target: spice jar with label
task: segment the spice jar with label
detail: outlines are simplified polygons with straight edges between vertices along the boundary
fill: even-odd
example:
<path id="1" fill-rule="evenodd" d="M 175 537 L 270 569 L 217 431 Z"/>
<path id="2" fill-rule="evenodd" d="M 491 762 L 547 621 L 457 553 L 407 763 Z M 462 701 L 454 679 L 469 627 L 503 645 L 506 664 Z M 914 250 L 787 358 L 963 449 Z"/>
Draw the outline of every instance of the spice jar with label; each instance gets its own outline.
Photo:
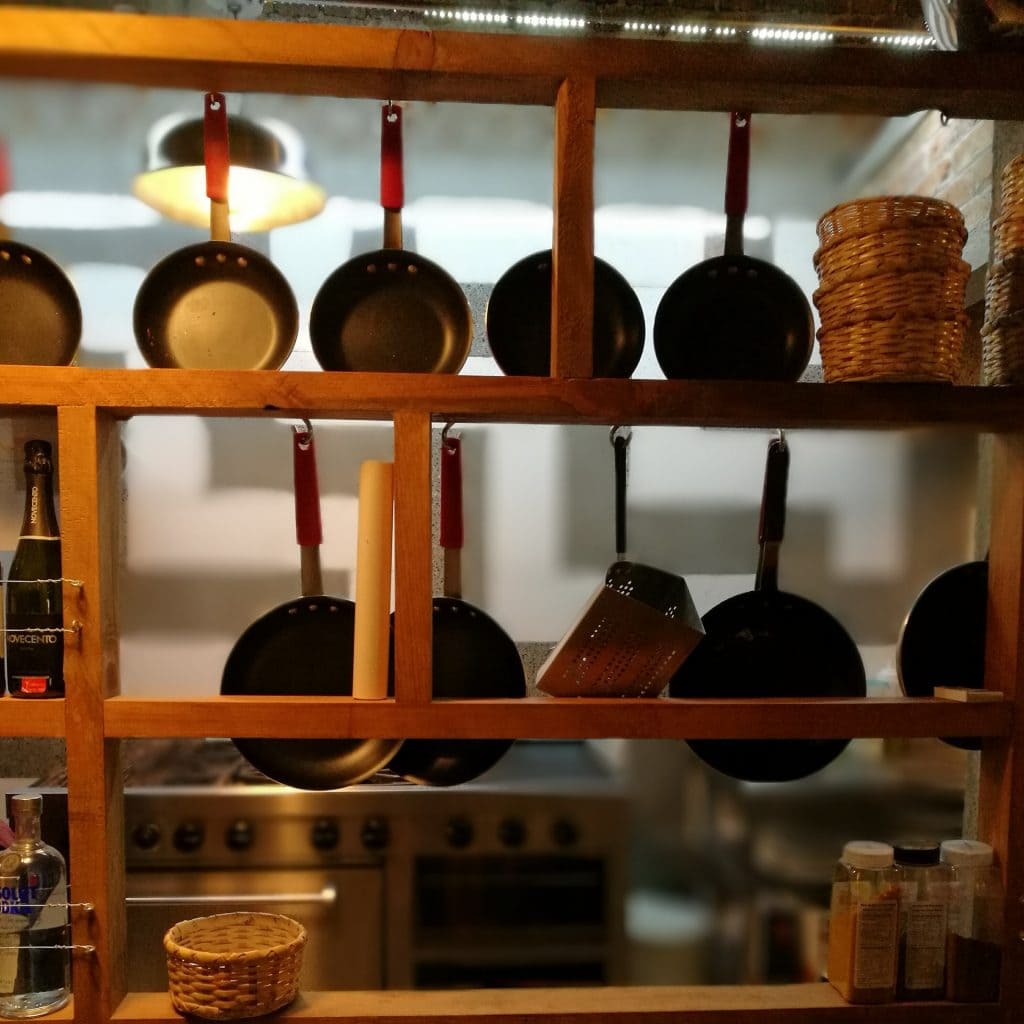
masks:
<path id="1" fill-rule="evenodd" d="M 828 979 L 846 1001 L 853 1003 L 881 1003 L 891 1001 L 895 996 L 899 923 L 899 887 L 893 848 L 890 844 L 867 841 L 846 843 L 833 875 L 829 932 Z"/>
<path id="2" fill-rule="evenodd" d="M 995 1002 L 999 995 L 1004 904 L 1004 895 L 1000 870 L 996 864 L 992 847 L 982 842 L 967 840 L 950 840 L 941 843 L 941 861 L 951 866 L 953 879 L 953 898 L 951 903 L 947 955 L 947 999 L 958 1002 Z"/>
<path id="3" fill-rule="evenodd" d="M 944 999 L 948 913 L 952 883 L 952 867 L 940 861 L 940 845 L 933 842 L 900 842 L 894 844 L 894 856 L 899 878 L 900 898 L 900 921 L 897 982 L 897 999 Z"/>

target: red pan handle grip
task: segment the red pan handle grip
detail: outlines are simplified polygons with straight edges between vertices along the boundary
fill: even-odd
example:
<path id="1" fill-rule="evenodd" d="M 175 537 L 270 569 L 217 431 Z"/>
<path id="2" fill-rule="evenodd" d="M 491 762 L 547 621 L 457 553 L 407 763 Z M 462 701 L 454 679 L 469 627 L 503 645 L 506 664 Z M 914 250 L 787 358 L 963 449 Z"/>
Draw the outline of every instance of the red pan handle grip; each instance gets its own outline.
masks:
<path id="1" fill-rule="evenodd" d="M 784 438 L 775 438 L 769 444 L 766 462 L 759 528 L 759 540 L 761 544 L 782 542 L 784 534 L 789 464 L 790 458 L 788 445 Z"/>
<path id="2" fill-rule="evenodd" d="M 219 93 L 209 93 L 205 96 L 204 119 L 204 150 L 207 198 L 215 202 L 226 203 L 228 199 L 228 178 L 229 156 L 228 127 L 226 103 L 224 95 Z"/>
<path id="3" fill-rule="evenodd" d="M 298 544 L 303 547 L 317 546 L 322 543 L 322 527 L 316 459 L 313 435 L 311 431 L 295 430 L 293 438 L 293 454 L 296 536 Z"/>
<path id="4" fill-rule="evenodd" d="M 401 210 L 404 205 L 403 151 L 402 134 L 402 110 L 397 104 L 388 103 L 383 106 L 381 112 L 381 206 L 388 210 Z"/>
<path id="5" fill-rule="evenodd" d="M 461 439 L 448 437 L 442 441 L 440 457 L 440 484 L 441 498 L 440 521 L 440 544 L 444 549 L 461 549 L 464 541 L 463 523 Z"/>
<path id="6" fill-rule="evenodd" d="M 748 188 L 750 153 L 750 127 L 751 117 L 749 112 L 735 112 L 730 115 L 730 133 L 727 166 L 725 202 L 725 212 L 727 216 L 742 216 L 746 214 L 748 202 Z"/>

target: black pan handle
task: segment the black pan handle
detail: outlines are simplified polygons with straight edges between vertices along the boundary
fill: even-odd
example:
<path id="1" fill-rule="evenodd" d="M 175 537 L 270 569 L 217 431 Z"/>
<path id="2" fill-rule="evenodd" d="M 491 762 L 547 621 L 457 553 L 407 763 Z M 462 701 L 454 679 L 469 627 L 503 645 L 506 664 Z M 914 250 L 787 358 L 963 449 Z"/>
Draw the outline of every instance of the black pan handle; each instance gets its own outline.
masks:
<path id="1" fill-rule="evenodd" d="M 784 536 L 789 463 L 790 459 L 788 444 L 781 433 L 768 444 L 759 526 L 759 558 L 754 588 L 759 591 L 778 591 L 778 565 L 779 549 Z"/>
<path id="2" fill-rule="evenodd" d="M 296 538 L 300 548 L 301 566 L 301 592 L 305 597 L 318 596 L 324 593 L 320 556 L 320 546 L 322 542 L 322 526 L 315 450 L 312 430 L 293 429 L 293 480 L 295 499 Z"/>
<path id="3" fill-rule="evenodd" d="M 615 524 L 615 548 L 617 561 L 625 561 L 627 556 L 627 452 L 631 439 L 631 431 L 629 427 L 616 426 L 609 432 L 614 454 Z"/>
<path id="4" fill-rule="evenodd" d="M 750 112 L 735 112 L 730 115 L 730 132 L 727 164 L 725 202 L 726 224 L 724 251 L 726 256 L 740 256 L 744 255 L 743 236 L 744 219 L 747 211 L 750 152 Z"/>
<path id="5" fill-rule="evenodd" d="M 390 102 L 381 108 L 381 176 L 380 180 L 381 204 L 384 210 L 384 248 L 401 249 L 403 245 L 401 213 L 404 203 L 402 108 Z"/>
<path id="6" fill-rule="evenodd" d="M 460 599 L 462 595 L 461 564 L 461 553 L 464 539 L 463 522 L 461 439 L 445 433 L 442 438 L 440 457 L 440 516 L 439 539 L 443 550 L 444 566 L 443 590 L 446 597 Z"/>

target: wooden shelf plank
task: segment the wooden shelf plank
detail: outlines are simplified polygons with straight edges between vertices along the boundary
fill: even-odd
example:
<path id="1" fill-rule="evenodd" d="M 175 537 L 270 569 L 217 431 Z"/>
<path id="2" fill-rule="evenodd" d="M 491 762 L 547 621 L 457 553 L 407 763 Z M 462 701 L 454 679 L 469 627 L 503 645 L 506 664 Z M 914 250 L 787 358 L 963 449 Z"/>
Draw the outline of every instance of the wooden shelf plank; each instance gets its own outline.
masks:
<path id="1" fill-rule="evenodd" d="M 311 738 L 335 737 L 572 738 L 674 738 L 922 737 L 939 735 L 1006 736 L 1011 728 L 1011 705 L 1005 702 L 967 704 L 929 699 L 789 699 L 720 701 L 669 699 L 562 699 L 535 697 L 522 699 L 456 700 L 414 705 L 385 701 L 365 702 L 343 697 L 253 697 L 137 698 L 122 696 L 105 701 L 105 733 L 112 737 L 161 737 L 245 736 Z"/>
<path id="2" fill-rule="evenodd" d="M 939 384 L 831 384 L 734 381 L 599 380 L 286 371 L 107 370 L 72 367 L 3 366 L 0 407 L 12 412 L 63 405 L 91 405 L 115 415 L 304 416 L 323 419 L 390 419 L 395 410 L 429 412 L 435 420 L 511 422 L 669 424 L 718 427 L 893 429 L 926 426 L 1001 432 L 1017 431 L 1024 420 L 1024 387 L 955 387 Z"/>
<path id="3" fill-rule="evenodd" d="M 65 701 L 61 698 L 34 701 L 3 696 L 0 700 L 0 737 L 63 737 L 65 733 Z"/>
<path id="4" fill-rule="evenodd" d="M 400 1024 L 414 1017 L 428 1024 L 441 1024 L 480 1019 L 492 1024 L 515 1024 L 527 1020 L 542 1020 L 551 1024 L 614 1021 L 623 1024 L 632 1021 L 697 1022 L 747 1024 L 756 1016 L 757 1021 L 785 1021 L 792 1024 L 827 1024 L 831 1021 L 870 1024 L 990 1024 L 998 1010 L 992 1004 L 904 1003 L 871 1007 L 846 1005 L 828 983 L 762 986 L 622 987 L 463 990 L 459 991 L 303 992 L 289 1008 L 261 1020 L 326 1024 L 343 1021 Z M 165 993 L 134 993 L 127 995 L 113 1016 L 115 1024 L 159 1024 L 180 1020 Z"/>
<path id="5" fill-rule="evenodd" d="M 1019 86 L 1024 60 L 1018 53 L 922 53 L 872 47 L 832 46 L 824 59 L 821 47 L 752 46 L 744 42 L 692 42 L 436 31 L 186 18 L 13 6 L 0 9 L 0 65 L 8 76 L 131 84 L 167 88 L 477 102 L 553 104 L 567 69 L 596 81 L 597 104 L 604 107 L 805 113 L 832 111 L 890 116 L 938 108 L 955 117 L 1014 118 L 1021 114 Z"/>

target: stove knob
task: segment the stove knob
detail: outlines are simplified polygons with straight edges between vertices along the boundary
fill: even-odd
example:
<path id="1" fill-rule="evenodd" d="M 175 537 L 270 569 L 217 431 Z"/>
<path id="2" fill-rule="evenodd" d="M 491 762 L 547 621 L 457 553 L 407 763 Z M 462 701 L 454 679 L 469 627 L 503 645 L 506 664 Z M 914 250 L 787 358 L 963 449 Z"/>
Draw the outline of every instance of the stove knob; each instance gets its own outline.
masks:
<path id="1" fill-rule="evenodd" d="M 525 825 L 520 819 L 512 818 L 505 818 L 498 826 L 498 836 L 502 844 L 508 847 L 516 848 L 522 846 L 526 839 L 527 834 Z"/>
<path id="2" fill-rule="evenodd" d="M 334 819 L 323 818 L 315 821 L 312 828 L 311 837 L 311 842 L 314 848 L 323 852 L 327 852 L 336 848 L 340 840 L 340 831 L 337 823 Z"/>
<path id="3" fill-rule="evenodd" d="M 364 847 L 369 850 L 379 850 L 387 847 L 390 837 L 389 825 L 385 818 L 369 818 L 363 824 L 361 832 L 361 840 Z"/>
<path id="4" fill-rule="evenodd" d="M 161 832 L 158 826 L 153 823 L 144 823 L 135 827 L 132 833 L 132 837 L 135 845 L 140 849 L 147 850 L 153 849 L 157 844 L 161 837 Z"/>
<path id="5" fill-rule="evenodd" d="M 202 825 L 192 822 L 186 822 L 179 825 L 173 836 L 173 843 L 176 849 L 183 853 L 194 852 L 202 846 L 205 836 Z"/>
<path id="6" fill-rule="evenodd" d="M 554 820 L 551 827 L 551 837 L 554 843 L 561 847 L 569 847 L 575 845 L 579 838 L 579 828 L 572 820 L 565 818 L 559 818 Z"/>
<path id="7" fill-rule="evenodd" d="M 474 829 L 472 823 L 465 817 L 455 817 L 448 821 L 446 827 L 446 839 L 449 846 L 458 849 L 462 849 L 470 845 L 474 837 Z"/>
<path id="8" fill-rule="evenodd" d="M 254 831 L 250 823 L 244 820 L 237 820 L 228 827 L 225 837 L 226 845 L 233 851 L 243 851 L 249 849 L 253 844 L 255 836 Z"/>

